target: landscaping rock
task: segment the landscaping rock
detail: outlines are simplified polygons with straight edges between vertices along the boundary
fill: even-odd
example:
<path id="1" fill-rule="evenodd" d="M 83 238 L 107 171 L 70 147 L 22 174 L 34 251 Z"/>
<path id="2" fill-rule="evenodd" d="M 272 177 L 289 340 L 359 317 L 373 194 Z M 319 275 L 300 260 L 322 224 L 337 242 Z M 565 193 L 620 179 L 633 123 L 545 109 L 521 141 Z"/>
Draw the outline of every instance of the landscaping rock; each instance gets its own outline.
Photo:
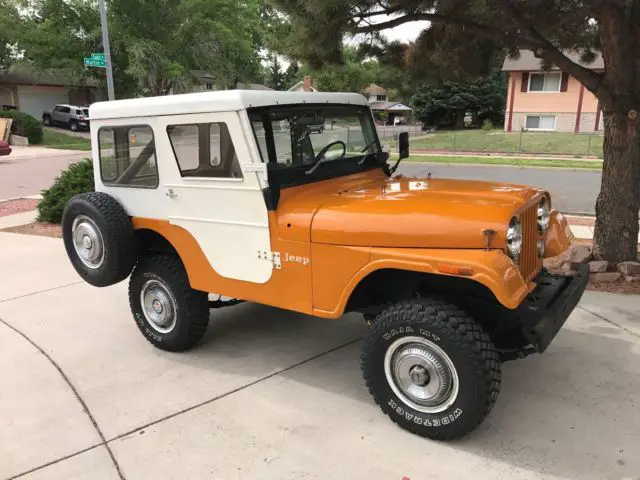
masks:
<path id="1" fill-rule="evenodd" d="M 584 264 L 590 261 L 592 257 L 592 250 L 590 246 L 584 245 L 573 245 L 571 248 L 571 263 Z"/>
<path id="2" fill-rule="evenodd" d="M 27 146 L 29 145 L 29 141 L 27 137 L 11 134 L 9 138 L 9 143 L 14 146 Z"/>
<path id="3" fill-rule="evenodd" d="M 640 262 L 629 261 L 625 262 L 618 263 L 618 268 L 619 272 L 626 276 L 640 275 Z"/>
<path id="4" fill-rule="evenodd" d="M 612 283 L 618 281 L 622 276 L 620 272 L 607 272 L 605 273 L 596 273 L 591 275 L 592 280 L 597 283 Z"/>
<path id="5" fill-rule="evenodd" d="M 589 262 L 589 268 L 591 273 L 602 273 L 607 271 L 609 265 L 609 261 L 593 261 Z"/>
<path id="6" fill-rule="evenodd" d="M 633 275 L 629 276 L 625 276 L 625 281 L 628 283 L 640 283 L 640 275 Z"/>

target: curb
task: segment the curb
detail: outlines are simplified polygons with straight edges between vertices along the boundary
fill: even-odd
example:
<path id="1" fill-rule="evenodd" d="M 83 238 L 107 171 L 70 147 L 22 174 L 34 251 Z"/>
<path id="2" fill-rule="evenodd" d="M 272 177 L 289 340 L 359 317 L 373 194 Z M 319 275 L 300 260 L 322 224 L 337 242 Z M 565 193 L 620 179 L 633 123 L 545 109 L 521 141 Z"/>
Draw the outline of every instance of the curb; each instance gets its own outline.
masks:
<path id="1" fill-rule="evenodd" d="M 43 199 L 42 195 L 37 194 L 39 195 L 34 195 L 18 197 L 8 198 L 4 199 L 0 199 L 0 203 L 1 203 L 18 200 L 26 199 L 37 200 L 41 200 Z"/>
<path id="2" fill-rule="evenodd" d="M 586 171 L 599 173 L 601 170 L 595 168 L 581 167 L 560 167 L 540 166 L 518 165 L 489 164 L 483 163 L 458 163 L 440 162 L 418 161 L 404 161 L 400 164 L 421 165 L 430 165 L 455 166 L 490 167 L 525 169 L 563 170 L 576 171 Z"/>

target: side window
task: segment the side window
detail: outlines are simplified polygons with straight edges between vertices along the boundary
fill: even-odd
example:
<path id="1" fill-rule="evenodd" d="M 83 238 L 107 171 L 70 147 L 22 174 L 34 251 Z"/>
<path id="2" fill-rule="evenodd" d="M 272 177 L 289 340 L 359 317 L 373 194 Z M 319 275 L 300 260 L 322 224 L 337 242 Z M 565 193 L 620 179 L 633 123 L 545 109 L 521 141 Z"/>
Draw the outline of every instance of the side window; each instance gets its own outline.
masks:
<path id="1" fill-rule="evenodd" d="M 236 152 L 227 125 L 223 123 L 204 123 L 196 124 L 168 125 L 167 131 L 182 177 L 243 178 Z"/>
<path id="2" fill-rule="evenodd" d="M 68 107 L 60 107 L 60 110 L 58 110 L 62 113 L 70 113 L 70 108 Z"/>
<path id="3" fill-rule="evenodd" d="M 104 184 L 110 186 L 121 186 L 145 188 L 156 188 L 159 182 L 154 139 L 151 127 L 147 126 L 119 126 L 115 127 L 104 127 L 99 130 L 98 135 L 101 177 Z"/>

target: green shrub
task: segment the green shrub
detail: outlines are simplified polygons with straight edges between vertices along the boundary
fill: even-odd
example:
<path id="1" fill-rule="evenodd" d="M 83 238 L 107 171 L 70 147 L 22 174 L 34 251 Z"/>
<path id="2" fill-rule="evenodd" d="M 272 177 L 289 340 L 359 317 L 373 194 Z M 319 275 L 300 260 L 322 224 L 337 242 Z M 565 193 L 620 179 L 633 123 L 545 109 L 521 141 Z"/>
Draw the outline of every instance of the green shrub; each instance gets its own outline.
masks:
<path id="1" fill-rule="evenodd" d="M 50 188 L 42 191 L 43 198 L 38 207 L 39 212 L 38 219 L 40 221 L 60 224 L 64 208 L 67 202 L 74 196 L 78 194 L 93 191 L 95 187 L 94 183 L 93 162 L 89 159 L 84 159 L 63 171 Z"/>
<path id="2" fill-rule="evenodd" d="M 489 119 L 485 119 L 482 125 L 482 130 L 485 131 L 490 131 L 494 129 L 494 127 L 493 122 Z"/>
<path id="3" fill-rule="evenodd" d="M 41 144 L 43 140 L 43 129 L 40 121 L 28 114 L 17 110 L 9 110 L 7 111 L 0 111 L 0 117 L 5 118 L 12 118 L 13 122 L 11 128 L 11 133 L 14 134 L 27 137 L 30 144 Z"/>

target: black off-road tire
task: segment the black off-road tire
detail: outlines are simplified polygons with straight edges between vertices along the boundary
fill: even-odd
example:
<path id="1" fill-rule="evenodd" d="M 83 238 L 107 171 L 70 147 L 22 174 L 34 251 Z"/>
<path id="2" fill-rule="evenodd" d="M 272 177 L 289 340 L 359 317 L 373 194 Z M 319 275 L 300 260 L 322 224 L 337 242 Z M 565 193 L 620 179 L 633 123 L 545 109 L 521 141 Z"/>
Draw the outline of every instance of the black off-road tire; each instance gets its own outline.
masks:
<path id="1" fill-rule="evenodd" d="M 366 383 L 375 401 L 392 420 L 404 429 L 424 437 L 436 440 L 450 440 L 462 437 L 476 428 L 490 412 L 497 398 L 500 389 L 501 379 L 500 361 L 490 338 L 470 316 L 456 306 L 438 300 L 416 299 L 395 304 L 380 313 L 376 318 L 365 339 L 361 356 L 361 365 Z M 454 365 L 458 378 L 458 393 L 451 405 L 443 411 L 436 413 L 425 413 L 414 408 L 405 402 L 393 391 L 385 374 L 384 361 L 388 347 L 400 338 L 410 336 L 424 338 L 441 348 Z"/>
<path id="2" fill-rule="evenodd" d="M 49 115 L 45 115 L 44 117 L 43 115 L 43 124 L 46 126 L 50 126 L 52 125 L 52 121 L 50 116 Z"/>
<path id="3" fill-rule="evenodd" d="M 79 125 L 77 121 L 73 120 L 72 119 L 69 123 L 69 129 L 74 132 L 77 132 L 79 129 Z"/>
<path id="4" fill-rule="evenodd" d="M 163 350 L 175 352 L 184 351 L 194 347 L 203 336 L 208 326 L 209 314 L 208 294 L 191 288 L 185 268 L 179 258 L 173 255 L 163 254 L 143 256 L 131 275 L 129 286 L 129 297 L 130 307 L 137 325 L 144 336 L 151 344 Z M 149 281 L 160 282 L 171 296 L 174 304 L 176 317 L 175 324 L 169 332 L 161 332 L 157 330 L 146 316 L 143 310 L 141 295 L 144 285 Z"/>
<path id="5" fill-rule="evenodd" d="M 96 287 L 103 287 L 115 284 L 125 279 L 131 272 L 136 260 L 136 246 L 134 230 L 129 217 L 119 202 L 109 195 L 101 192 L 91 192 L 74 196 L 65 207 L 62 218 L 63 239 L 67 253 L 75 269 L 85 281 Z M 74 246 L 73 231 L 74 221 L 80 216 L 88 217 L 96 226 L 104 245 L 104 260 L 99 268 L 90 268 L 81 260 Z"/>

